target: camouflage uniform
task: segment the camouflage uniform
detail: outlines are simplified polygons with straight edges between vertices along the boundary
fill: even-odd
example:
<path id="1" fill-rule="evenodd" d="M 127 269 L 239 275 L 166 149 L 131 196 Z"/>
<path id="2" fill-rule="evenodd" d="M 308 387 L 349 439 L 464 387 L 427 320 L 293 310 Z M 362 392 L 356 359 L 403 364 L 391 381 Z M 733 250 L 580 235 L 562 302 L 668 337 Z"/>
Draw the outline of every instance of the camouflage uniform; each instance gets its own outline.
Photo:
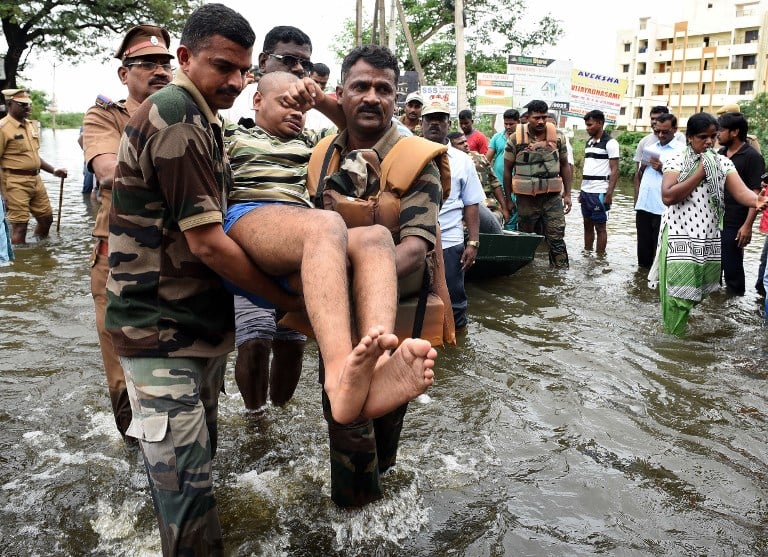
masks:
<path id="1" fill-rule="evenodd" d="M 473 161 L 481 183 L 486 195 L 486 206 L 490 209 L 499 209 L 499 204 L 494 194 L 494 190 L 502 187 L 501 184 L 495 174 L 491 165 L 488 161 L 485 156 L 475 151 L 470 151 L 469 154 Z"/>
<path id="2" fill-rule="evenodd" d="M 131 410 L 126 387 L 124 372 L 113 346 L 111 336 L 105 329 L 106 295 L 106 285 L 109 269 L 107 256 L 108 248 L 108 222 L 111 206 L 112 188 L 111 184 L 99 184 L 100 192 L 100 204 L 92 234 L 97 239 L 90 257 L 91 275 L 91 291 L 95 307 L 96 325 L 114 418 L 119 432 L 124 436 L 131 422 Z M 117 154 L 123 131 L 130 117 L 137 109 L 140 103 L 132 99 L 112 103 L 107 97 L 98 96 L 95 104 L 86 112 L 83 123 L 83 145 L 85 161 L 90 170 L 93 159 L 102 154 Z"/>
<path id="3" fill-rule="evenodd" d="M 331 497 L 336 504 L 343 507 L 360 506 L 381 497 L 380 474 L 395 464 L 400 435 L 407 404 L 384 416 L 373 420 L 361 419 L 346 425 L 339 424 L 333 420 L 328 399 L 323 390 L 323 403 L 324 415 L 328 425 L 331 462 Z M 429 163 L 401 201 L 399 238 L 395 239 L 396 243 L 408 236 L 417 236 L 425 239 L 430 245 L 430 249 L 434 245 L 441 194 L 440 176 L 436 164 Z M 334 147 L 341 151 L 342 157 L 339 174 L 344 173 L 350 179 L 358 197 L 375 194 L 379 190 L 378 177 L 368 175 L 363 158 L 356 152 L 347 152 L 347 134 L 343 131 L 334 142 Z M 381 161 L 401 137 L 394 124 L 372 148 Z M 319 382 L 324 383 L 323 369 L 321 365 Z"/>
<path id="4" fill-rule="evenodd" d="M 217 274 L 191 253 L 183 231 L 222 222 L 223 195 L 231 184 L 219 120 L 184 73 L 178 72 L 173 82 L 144 101 L 128 123 L 120 147 L 110 215 L 108 299 L 106 324 L 125 371 L 134 419 L 127 433 L 141 441 L 165 554 L 222 553 L 221 531 L 213 491 L 211 461 L 216 449 L 216 400 L 222 385 L 226 356 L 234 347 L 233 301 Z"/>
<path id="5" fill-rule="evenodd" d="M 539 222 L 543 223 L 543 232 L 549 247 L 549 255 L 550 265 L 557 268 L 567 268 L 569 263 L 566 245 L 564 240 L 565 228 L 565 217 L 562 193 L 547 193 L 536 195 L 525 195 L 517 193 L 516 198 L 518 217 L 518 229 L 524 232 L 535 232 Z M 505 161 L 516 161 L 517 153 L 516 136 L 512 133 L 508 138 L 504 154 Z M 558 130 L 557 135 L 557 149 L 561 160 L 567 157 L 567 149 L 564 135 Z"/>
<path id="6" fill-rule="evenodd" d="M 420 120 L 412 130 L 407 124 L 408 120 L 406 115 L 404 115 L 399 118 L 400 123 L 411 131 L 412 134 L 419 137 L 423 136 L 421 121 Z"/>

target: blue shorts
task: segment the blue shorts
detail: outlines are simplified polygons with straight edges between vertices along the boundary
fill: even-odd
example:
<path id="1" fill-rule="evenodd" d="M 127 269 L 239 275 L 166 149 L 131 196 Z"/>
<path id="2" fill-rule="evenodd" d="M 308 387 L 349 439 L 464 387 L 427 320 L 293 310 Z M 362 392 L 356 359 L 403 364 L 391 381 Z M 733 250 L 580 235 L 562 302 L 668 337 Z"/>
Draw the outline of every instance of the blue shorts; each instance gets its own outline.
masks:
<path id="1" fill-rule="evenodd" d="M 595 223 L 606 223 L 608 219 L 608 213 L 612 204 L 604 204 L 605 193 L 591 193 L 581 191 L 579 195 L 579 201 L 581 208 L 582 215 L 585 219 L 589 219 Z"/>
<path id="2" fill-rule="evenodd" d="M 244 202 L 234 204 L 229 206 L 224 220 L 223 226 L 225 233 L 229 231 L 234 224 L 243 216 L 253 210 L 268 203 L 262 202 Z M 270 309 L 274 309 L 276 306 L 267 300 L 245 290 L 222 278 L 222 281 L 226 288 L 232 293 L 246 298 L 254 304 L 262 308 Z M 273 277 L 274 282 L 287 292 L 294 294 L 296 293 L 288 286 L 288 281 L 287 277 Z"/>

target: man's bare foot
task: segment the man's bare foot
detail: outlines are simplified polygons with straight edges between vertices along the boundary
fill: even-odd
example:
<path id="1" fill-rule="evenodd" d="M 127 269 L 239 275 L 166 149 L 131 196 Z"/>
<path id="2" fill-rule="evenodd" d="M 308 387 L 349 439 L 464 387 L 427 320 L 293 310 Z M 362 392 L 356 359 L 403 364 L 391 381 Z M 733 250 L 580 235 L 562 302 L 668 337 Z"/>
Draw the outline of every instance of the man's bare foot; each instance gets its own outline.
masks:
<path id="1" fill-rule="evenodd" d="M 371 381 L 368 397 L 362 410 L 363 417 L 372 418 L 381 416 L 395 409 L 426 391 L 434 383 L 434 374 L 433 369 L 437 353 L 425 339 L 410 339 L 405 340 L 391 357 L 382 356 Z"/>
<path id="2" fill-rule="evenodd" d="M 332 415 L 335 421 L 341 424 L 349 423 L 359 417 L 368 395 L 372 377 L 379 361 L 385 351 L 396 347 L 398 343 L 397 337 L 390 333 L 385 334 L 382 326 L 376 326 L 369 330 L 343 362 L 341 371 L 334 374 L 330 364 L 326 369 L 326 376 L 325 389 L 331 405 Z"/>

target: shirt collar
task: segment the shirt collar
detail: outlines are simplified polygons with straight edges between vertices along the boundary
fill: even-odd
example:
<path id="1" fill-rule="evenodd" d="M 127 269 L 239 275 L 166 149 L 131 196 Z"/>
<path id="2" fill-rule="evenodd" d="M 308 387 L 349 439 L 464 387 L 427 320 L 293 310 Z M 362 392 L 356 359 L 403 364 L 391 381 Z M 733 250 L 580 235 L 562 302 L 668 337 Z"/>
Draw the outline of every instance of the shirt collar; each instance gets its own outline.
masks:
<path id="1" fill-rule="evenodd" d="M 221 125 L 216 112 L 212 110 L 195 85 L 183 71 L 180 70 L 175 73 L 172 83 L 173 84 L 182 88 L 188 92 L 210 124 L 219 126 Z"/>

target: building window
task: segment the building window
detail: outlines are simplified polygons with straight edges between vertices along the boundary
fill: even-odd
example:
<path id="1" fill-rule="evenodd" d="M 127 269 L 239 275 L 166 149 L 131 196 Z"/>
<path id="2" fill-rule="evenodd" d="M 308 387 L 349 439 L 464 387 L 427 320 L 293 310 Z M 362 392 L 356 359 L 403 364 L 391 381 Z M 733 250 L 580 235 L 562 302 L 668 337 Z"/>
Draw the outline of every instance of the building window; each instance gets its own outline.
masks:
<path id="1" fill-rule="evenodd" d="M 755 29 L 756 30 L 749 30 L 745 31 L 745 43 L 749 43 L 758 41 L 759 34 L 759 30 Z"/>
<path id="2" fill-rule="evenodd" d="M 754 81 L 741 81 L 739 89 L 739 94 L 742 95 L 752 94 L 754 87 Z"/>
<path id="3" fill-rule="evenodd" d="M 631 48 L 631 43 L 624 43 L 624 51 L 626 52 L 630 52 Z"/>
<path id="4" fill-rule="evenodd" d="M 641 107 L 636 107 L 634 110 L 634 119 L 637 120 L 642 120 L 643 116 L 643 108 Z"/>
<path id="5" fill-rule="evenodd" d="M 626 107 L 622 107 L 620 108 L 620 112 L 619 114 L 623 116 L 626 114 Z"/>
<path id="6" fill-rule="evenodd" d="M 629 64 L 626 64 L 622 65 L 622 72 L 624 73 L 628 73 L 629 71 L 630 66 Z"/>
<path id="7" fill-rule="evenodd" d="M 743 55 L 741 69 L 754 69 L 756 66 L 756 55 Z"/>

